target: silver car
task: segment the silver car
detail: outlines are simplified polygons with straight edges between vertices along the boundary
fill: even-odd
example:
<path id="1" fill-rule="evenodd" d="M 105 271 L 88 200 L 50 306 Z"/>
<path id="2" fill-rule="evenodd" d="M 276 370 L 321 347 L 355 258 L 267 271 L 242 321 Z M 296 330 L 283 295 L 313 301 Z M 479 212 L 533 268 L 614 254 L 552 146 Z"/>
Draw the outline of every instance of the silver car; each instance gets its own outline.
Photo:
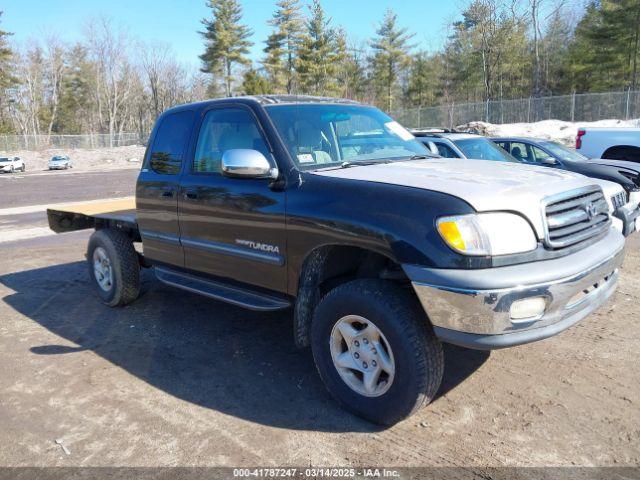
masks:
<path id="1" fill-rule="evenodd" d="M 72 160 L 68 156 L 64 155 L 56 155 L 51 158 L 48 164 L 48 170 L 63 169 L 68 169 L 73 167 Z"/>

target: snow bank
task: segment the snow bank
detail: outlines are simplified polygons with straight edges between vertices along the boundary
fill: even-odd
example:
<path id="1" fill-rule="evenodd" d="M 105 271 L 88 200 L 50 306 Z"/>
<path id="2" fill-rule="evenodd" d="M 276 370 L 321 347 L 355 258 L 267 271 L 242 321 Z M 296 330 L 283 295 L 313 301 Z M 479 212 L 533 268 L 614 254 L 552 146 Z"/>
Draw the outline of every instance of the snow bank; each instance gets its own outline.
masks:
<path id="1" fill-rule="evenodd" d="M 495 137 L 517 136 L 524 137 L 542 138 L 557 141 L 570 146 L 574 145 L 578 128 L 583 127 L 636 127 L 640 126 L 640 119 L 630 120 L 602 120 L 594 122 L 569 122 L 557 120 L 547 120 L 531 123 L 499 124 L 494 124 L 483 122 L 472 122 L 455 127 L 459 130 L 469 130 L 486 136 Z"/>

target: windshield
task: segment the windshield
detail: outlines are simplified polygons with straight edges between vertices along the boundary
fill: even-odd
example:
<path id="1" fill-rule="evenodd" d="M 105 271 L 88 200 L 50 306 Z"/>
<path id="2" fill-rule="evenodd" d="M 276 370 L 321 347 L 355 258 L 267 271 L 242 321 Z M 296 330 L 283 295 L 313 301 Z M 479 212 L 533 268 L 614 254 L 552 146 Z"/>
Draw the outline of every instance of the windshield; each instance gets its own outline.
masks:
<path id="1" fill-rule="evenodd" d="M 517 162 L 517 160 L 491 141 L 482 137 L 475 138 L 469 138 L 457 140 L 452 140 L 456 145 L 464 154 L 466 158 L 508 162 Z"/>
<path id="2" fill-rule="evenodd" d="M 293 105 L 271 105 L 265 107 L 292 157 L 301 169 L 314 169 L 332 166 L 343 163 L 373 162 L 405 159 L 416 155 L 432 157 L 433 155 L 403 127 L 378 109 L 370 107 L 330 104 L 324 105 L 312 104 L 306 105 L 297 104 Z"/>
<path id="3" fill-rule="evenodd" d="M 540 142 L 540 144 L 555 156 L 561 160 L 578 161 L 582 161 L 587 160 L 587 157 L 574 150 L 567 147 L 561 144 L 554 142 L 548 141 Z"/>

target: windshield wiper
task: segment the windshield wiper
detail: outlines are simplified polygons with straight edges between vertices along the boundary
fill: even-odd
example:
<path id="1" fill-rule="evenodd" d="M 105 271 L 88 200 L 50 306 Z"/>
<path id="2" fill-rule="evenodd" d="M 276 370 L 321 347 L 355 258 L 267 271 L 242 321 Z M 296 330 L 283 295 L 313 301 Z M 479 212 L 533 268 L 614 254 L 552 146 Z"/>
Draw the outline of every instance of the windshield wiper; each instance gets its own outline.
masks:
<path id="1" fill-rule="evenodd" d="M 372 165 L 382 163 L 388 163 L 391 161 L 387 160 L 379 159 L 381 160 L 375 160 L 353 161 L 344 161 L 340 166 L 340 168 L 348 168 L 354 166 L 361 166 Z"/>
<path id="2" fill-rule="evenodd" d="M 390 160 L 371 160 L 367 161 L 344 161 L 340 164 L 318 169 L 314 169 L 314 171 L 325 171 L 329 170 L 338 169 L 348 168 L 356 166 L 363 166 L 379 164 L 386 163 L 390 163 Z"/>

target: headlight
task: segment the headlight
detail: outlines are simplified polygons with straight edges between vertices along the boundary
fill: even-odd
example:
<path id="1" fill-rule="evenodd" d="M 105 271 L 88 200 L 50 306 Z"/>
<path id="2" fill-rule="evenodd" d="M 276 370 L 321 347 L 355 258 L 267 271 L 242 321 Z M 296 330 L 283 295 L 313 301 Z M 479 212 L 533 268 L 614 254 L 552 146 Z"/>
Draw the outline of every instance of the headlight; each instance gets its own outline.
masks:
<path id="1" fill-rule="evenodd" d="M 449 246 L 462 254 L 476 256 L 493 256 L 520 253 L 535 250 L 537 246 L 537 240 L 531 227 L 524 218 L 511 213 L 495 212 L 446 217 L 442 217 L 437 220 L 437 228 L 439 233 Z"/>

